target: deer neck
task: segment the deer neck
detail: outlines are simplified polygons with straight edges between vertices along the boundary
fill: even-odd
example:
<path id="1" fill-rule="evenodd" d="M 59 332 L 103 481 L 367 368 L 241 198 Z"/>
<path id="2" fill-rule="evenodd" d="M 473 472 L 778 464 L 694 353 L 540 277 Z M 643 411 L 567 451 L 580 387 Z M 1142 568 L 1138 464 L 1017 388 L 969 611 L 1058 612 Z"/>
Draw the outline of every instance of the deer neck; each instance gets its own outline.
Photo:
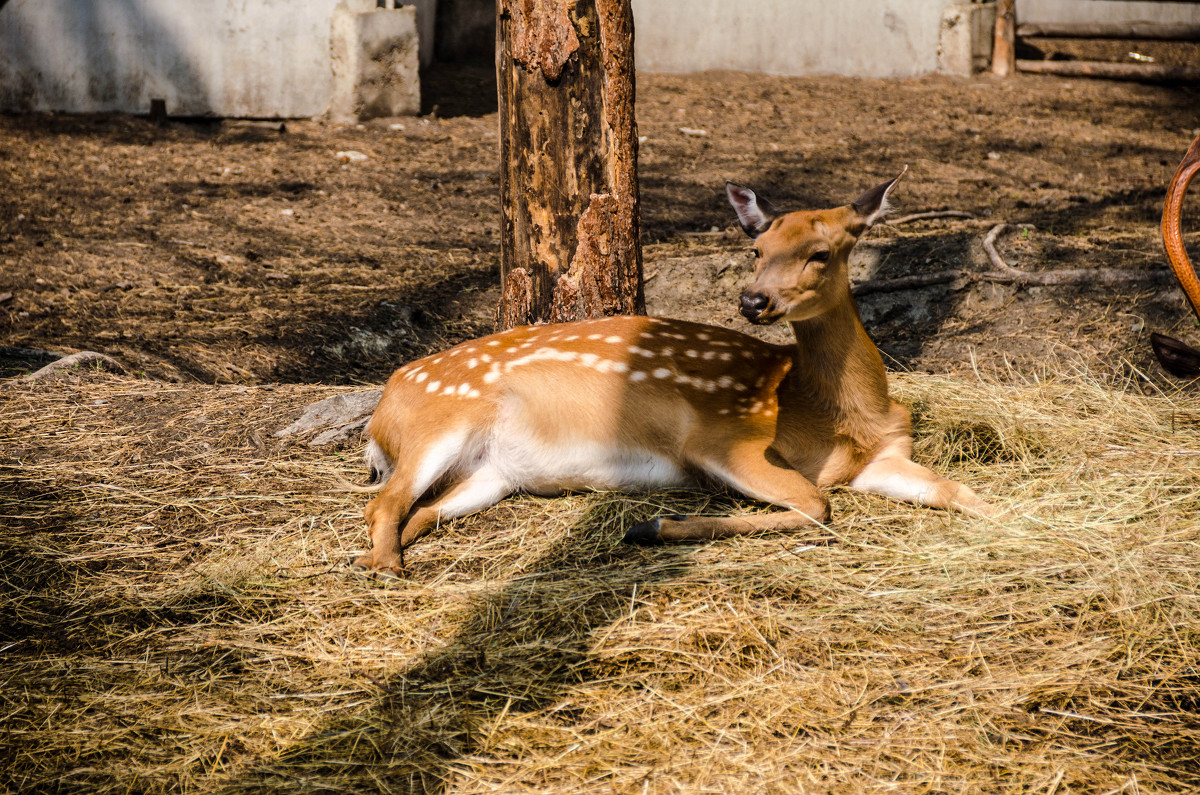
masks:
<path id="1" fill-rule="evenodd" d="M 847 291 L 846 299 L 820 316 L 803 321 L 790 322 L 796 341 L 795 366 L 789 376 L 798 397 L 823 409 L 837 424 L 856 436 L 872 436 L 882 417 L 887 416 L 891 408 L 886 373 L 878 350 L 865 331 L 853 299 Z"/>

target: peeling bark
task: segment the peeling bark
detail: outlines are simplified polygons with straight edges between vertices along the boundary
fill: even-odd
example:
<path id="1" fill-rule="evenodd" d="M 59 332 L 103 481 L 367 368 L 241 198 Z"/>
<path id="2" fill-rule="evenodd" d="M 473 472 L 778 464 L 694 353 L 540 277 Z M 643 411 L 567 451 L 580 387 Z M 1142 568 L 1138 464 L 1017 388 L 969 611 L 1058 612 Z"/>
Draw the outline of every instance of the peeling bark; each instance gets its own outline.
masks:
<path id="1" fill-rule="evenodd" d="M 629 0 L 500 0 L 497 29 L 497 71 L 500 106 L 502 232 L 501 237 L 502 298 L 496 314 L 498 329 L 529 323 L 565 321 L 597 316 L 644 312 L 636 159 L 637 131 L 634 116 L 633 19 Z"/>

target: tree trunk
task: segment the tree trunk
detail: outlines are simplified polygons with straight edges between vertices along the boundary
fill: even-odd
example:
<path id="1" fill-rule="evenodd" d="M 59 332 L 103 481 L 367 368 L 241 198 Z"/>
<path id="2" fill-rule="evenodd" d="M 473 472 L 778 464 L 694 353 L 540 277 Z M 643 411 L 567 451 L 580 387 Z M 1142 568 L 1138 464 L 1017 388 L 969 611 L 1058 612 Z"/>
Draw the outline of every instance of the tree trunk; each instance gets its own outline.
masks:
<path id="1" fill-rule="evenodd" d="M 1015 0 L 997 0 L 994 34 L 992 72 L 1000 76 L 1006 76 L 1014 72 L 1015 54 Z"/>
<path id="2" fill-rule="evenodd" d="M 636 174 L 637 136 L 634 108 L 633 20 L 630 0 L 499 0 L 496 55 L 500 114 L 502 231 L 501 238 L 502 294 L 496 317 L 498 330 L 525 324 L 644 312 L 639 224 L 639 200 Z"/>

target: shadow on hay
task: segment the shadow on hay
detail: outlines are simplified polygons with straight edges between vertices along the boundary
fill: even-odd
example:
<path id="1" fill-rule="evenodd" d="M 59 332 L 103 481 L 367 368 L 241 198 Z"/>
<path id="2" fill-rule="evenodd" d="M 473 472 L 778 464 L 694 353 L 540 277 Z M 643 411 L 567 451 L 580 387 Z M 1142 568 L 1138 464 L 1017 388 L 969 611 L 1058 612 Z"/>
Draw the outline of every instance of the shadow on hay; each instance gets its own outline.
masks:
<path id="1" fill-rule="evenodd" d="M 616 674 L 589 652 L 599 633 L 630 613 L 631 607 L 647 590 L 688 572 L 695 547 L 676 547 L 656 554 L 616 543 L 622 525 L 645 517 L 619 516 L 621 499 L 609 499 L 595 506 L 531 567 L 531 572 L 471 605 L 470 617 L 451 643 L 425 655 L 404 670 L 376 683 L 378 695 L 367 709 L 331 718 L 322 728 L 292 746 L 276 760 L 228 787 L 227 792 L 274 790 L 337 791 L 367 786 L 386 792 L 441 792 L 449 784 L 457 761 L 481 751 L 499 719 L 516 714 L 539 713 L 537 721 L 552 726 L 576 726 L 582 715 L 567 703 L 573 687 Z M 718 500 L 735 510 L 740 503 L 727 496 Z M 619 671 L 629 682 L 637 682 L 636 672 Z"/>

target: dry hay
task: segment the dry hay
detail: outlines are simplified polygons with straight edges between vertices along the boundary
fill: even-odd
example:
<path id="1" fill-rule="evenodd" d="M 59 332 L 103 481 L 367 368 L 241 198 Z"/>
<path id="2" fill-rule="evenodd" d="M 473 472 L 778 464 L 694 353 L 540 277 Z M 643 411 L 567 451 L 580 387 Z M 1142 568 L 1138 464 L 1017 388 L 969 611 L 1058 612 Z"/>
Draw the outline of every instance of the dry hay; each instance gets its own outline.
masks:
<path id="1" fill-rule="evenodd" d="M 893 380 L 917 416 L 917 456 L 1023 515 L 998 525 L 841 491 L 833 493 L 835 523 L 826 530 L 645 550 L 620 545 L 622 530 L 657 511 L 752 510 L 756 507 L 724 494 L 589 495 L 553 500 L 517 498 L 432 534 L 409 554 L 410 578 L 390 586 L 347 576 L 343 564 L 364 541 L 360 496 L 328 491 L 337 478 L 360 472 L 355 449 L 317 450 L 270 437 L 307 403 L 340 391 L 332 387 L 184 387 L 91 372 L 0 386 L 0 789 L 9 791 L 164 792 L 997 792 L 1189 791 L 1200 785 L 1197 577 L 1200 572 L 1200 405 L 1195 392 L 1147 397 L 1074 374 L 1010 386 L 909 374 Z"/>

